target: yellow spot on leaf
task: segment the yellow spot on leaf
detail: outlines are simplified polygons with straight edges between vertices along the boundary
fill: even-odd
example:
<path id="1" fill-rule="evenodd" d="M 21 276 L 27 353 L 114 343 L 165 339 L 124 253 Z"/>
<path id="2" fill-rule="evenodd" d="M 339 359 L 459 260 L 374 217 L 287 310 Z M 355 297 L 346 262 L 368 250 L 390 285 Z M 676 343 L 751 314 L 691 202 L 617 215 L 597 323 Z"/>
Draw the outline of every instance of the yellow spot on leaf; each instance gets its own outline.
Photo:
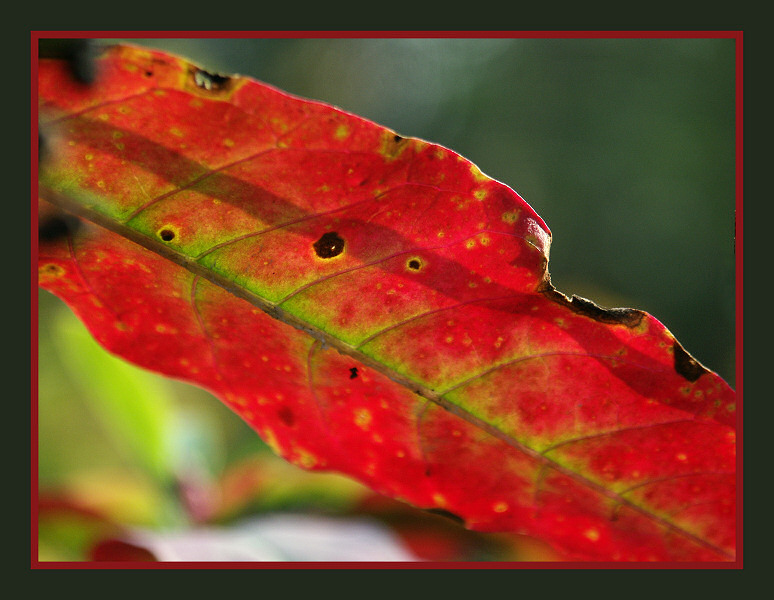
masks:
<path id="1" fill-rule="evenodd" d="M 368 430 L 372 421 L 372 415 L 369 410 L 363 408 L 359 408 L 355 410 L 354 423 L 360 428 L 364 430 Z"/>
<path id="2" fill-rule="evenodd" d="M 277 454 L 282 454 L 282 450 L 272 430 L 267 428 L 263 430 L 263 431 L 261 436 L 266 444 Z"/>
<path id="3" fill-rule="evenodd" d="M 48 263 L 50 264 L 42 265 L 39 269 L 39 277 L 47 279 L 58 278 L 65 274 L 65 269 L 58 265 L 52 263 Z"/>
<path id="4" fill-rule="evenodd" d="M 346 125 L 342 124 L 337 127 L 334 135 L 338 140 L 342 140 L 349 135 L 349 129 Z"/>
<path id="5" fill-rule="evenodd" d="M 510 224 L 515 223 L 518 219 L 520 214 L 520 210 L 509 212 L 504 212 L 501 217 L 503 222 Z"/>
<path id="6" fill-rule="evenodd" d="M 591 541 L 594 542 L 598 541 L 600 537 L 600 535 L 599 531 L 595 528 L 589 528 L 584 532 L 584 536 Z"/>
<path id="7" fill-rule="evenodd" d="M 509 506 L 506 502 L 499 502 L 493 505 L 493 510 L 498 513 L 502 513 L 508 510 Z"/>
<path id="8" fill-rule="evenodd" d="M 230 148 L 233 147 L 234 147 L 235 143 L 232 139 L 228 138 L 227 138 L 223 140 L 223 145 Z"/>
<path id="9" fill-rule="evenodd" d="M 687 460 L 687 455 L 683 453 L 679 453 L 674 457 L 679 461 L 683 461 Z"/>
<path id="10" fill-rule="evenodd" d="M 182 137 L 185 135 L 184 134 L 180 129 L 176 127 L 173 127 L 169 129 L 169 133 L 177 137 Z"/>
<path id="11" fill-rule="evenodd" d="M 318 464 L 318 459 L 312 454 L 305 450 L 300 448 L 296 448 L 296 452 L 298 456 L 295 462 L 301 466 L 308 469 L 313 467 Z"/>

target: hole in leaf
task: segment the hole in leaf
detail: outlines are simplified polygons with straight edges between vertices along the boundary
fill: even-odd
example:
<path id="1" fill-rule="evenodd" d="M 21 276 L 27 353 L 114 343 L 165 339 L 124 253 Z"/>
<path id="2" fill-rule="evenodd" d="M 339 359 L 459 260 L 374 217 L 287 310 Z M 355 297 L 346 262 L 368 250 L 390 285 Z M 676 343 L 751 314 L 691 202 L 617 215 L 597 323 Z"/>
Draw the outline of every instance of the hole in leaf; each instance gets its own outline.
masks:
<path id="1" fill-rule="evenodd" d="M 175 232 L 170 229 L 162 229 L 159 233 L 160 238 L 164 241 L 167 242 L 172 241 L 176 236 Z"/>
<path id="2" fill-rule="evenodd" d="M 340 255 L 344 249 L 345 243 L 344 239 L 335 232 L 327 232 L 316 242 L 313 245 L 315 251 L 318 257 L 325 259 L 331 258 Z"/>
<path id="3" fill-rule="evenodd" d="M 354 379 L 357 378 L 358 374 L 358 370 L 357 367 L 353 367 L 349 369 L 350 371 L 350 379 Z"/>
<path id="4" fill-rule="evenodd" d="M 208 72 L 202 69 L 197 69 L 194 74 L 194 81 L 197 86 L 208 91 L 216 91 L 224 88 L 230 80 L 230 77 Z"/>
<path id="5" fill-rule="evenodd" d="M 408 268 L 412 270 L 420 270 L 422 267 L 422 262 L 420 259 L 416 258 L 411 258 L 407 263 Z"/>

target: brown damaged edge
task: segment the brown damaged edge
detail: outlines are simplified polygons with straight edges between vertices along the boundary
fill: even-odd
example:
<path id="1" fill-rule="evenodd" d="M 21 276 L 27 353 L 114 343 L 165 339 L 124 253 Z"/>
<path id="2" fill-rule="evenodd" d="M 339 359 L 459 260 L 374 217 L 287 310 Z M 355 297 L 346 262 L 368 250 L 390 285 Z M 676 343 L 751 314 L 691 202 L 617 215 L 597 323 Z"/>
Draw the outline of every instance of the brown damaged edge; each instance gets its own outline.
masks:
<path id="1" fill-rule="evenodd" d="M 711 372 L 689 354 L 676 339 L 673 344 L 674 368 L 677 373 L 692 383 L 700 378 L 703 374 Z"/>
<path id="2" fill-rule="evenodd" d="M 627 308 L 604 308 L 587 299 L 574 295 L 570 298 L 555 289 L 548 279 L 539 291 L 546 298 L 563 306 L 576 313 L 607 324 L 621 324 L 631 328 L 638 326 L 645 315 L 643 311 Z"/>
<path id="3" fill-rule="evenodd" d="M 548 278 L 543 284 L 539 291 L 544 297 L 561 305 L 576 313 L 604 323 L 613 324 L 620 324 L 633 328 L 639 325 L 646 313 L 637 309 L 623 308 L 604 308 L 587 299 L 574 295 L 570 298 L 555 289 Z M 688 381 L 694 382 L 704 374 L 711 372 L 689 354 L 676 339 L 673 344 L 674 370 Z"/>

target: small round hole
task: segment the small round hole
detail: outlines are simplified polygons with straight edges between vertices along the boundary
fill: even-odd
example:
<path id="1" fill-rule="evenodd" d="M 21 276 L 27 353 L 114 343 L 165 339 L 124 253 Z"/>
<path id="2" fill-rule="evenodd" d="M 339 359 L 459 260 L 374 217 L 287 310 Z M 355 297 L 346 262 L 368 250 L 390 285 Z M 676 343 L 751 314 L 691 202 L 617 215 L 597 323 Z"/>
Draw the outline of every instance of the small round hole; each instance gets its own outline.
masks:
<path id="1" fill-rule="evenodd" d="M 328 259 L 339 255 L 344 251 L 345 241 L 337 232 L 328 232 L 321 236 L 319 240 L 312 245 L 318 257 L 325 259 Z"/>
<path id="2" fill-rule="evenodd" d="M 175 237 L 175 232 L 169 229 L 164 229 L 159 232 L 160 237 L 163 241 L 167 242 L 172 241 Z"/>
<path id="3" fill-rule="evenodd" d="M 410 270 L 418 271 L 422 268 L 423 264 L 420 258 L 415 257 L 408 260 L 406 265 Z"/>

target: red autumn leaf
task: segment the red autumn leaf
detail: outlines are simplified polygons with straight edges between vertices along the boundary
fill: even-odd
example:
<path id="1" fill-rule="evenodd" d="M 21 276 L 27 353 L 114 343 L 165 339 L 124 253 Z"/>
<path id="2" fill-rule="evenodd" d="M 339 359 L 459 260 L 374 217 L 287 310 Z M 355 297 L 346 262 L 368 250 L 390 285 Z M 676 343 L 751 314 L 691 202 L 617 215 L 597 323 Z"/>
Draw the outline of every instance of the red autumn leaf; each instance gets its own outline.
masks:
<path id="1" fill-rule="evenodd" d="M 207 387 L 250 424 L 277 453 L 303 468 L 342 471 L 388 496 L 457 515 L 472 529 L 526 533 L 544 539 L 571 557 L 587 560 L 732 560 L 735 555 L 735 393 L 688 354 L 660 322 L 637 309 L 605 309 L 579 297 L 567 298 L 551 286 L 547 268 L 550 233 L 542 219 L 512 189 L 483 175 L 473 164 L 446 148 L 394 132 L 324 104 L 298 99 L 250 79 L 215 76 L 169 54 L 119 46 L 103 53 L 94 87 L 74 83 L 61 61 L 41 60 L 39 78 L 41 124 L 55 137 L 53 157 L 41 172 L 39 283 L 66 301 L 105 348 L 141 366 Z"/>

